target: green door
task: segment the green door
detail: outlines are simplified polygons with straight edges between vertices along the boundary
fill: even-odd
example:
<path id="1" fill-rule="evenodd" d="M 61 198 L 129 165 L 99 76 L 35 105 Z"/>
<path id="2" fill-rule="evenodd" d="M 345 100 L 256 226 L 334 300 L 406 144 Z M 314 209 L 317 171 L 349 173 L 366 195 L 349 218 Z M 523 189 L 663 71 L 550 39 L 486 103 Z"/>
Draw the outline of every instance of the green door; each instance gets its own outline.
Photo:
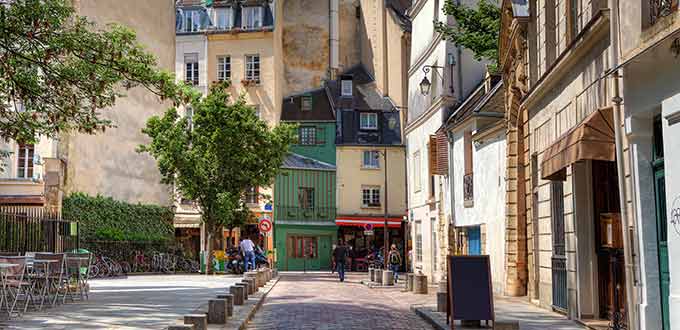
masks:
<path id="1" fill-rule="evenodd" d="M 320 238 L 318 255 L 319 254 L 320 269 L 328 270 L 331 266 L 330 262 L 331 256 L 330 258 L 331 250 L 331 240 L 330 236 L 321 236 Z"/>
<path id="2" fill-rule="evenodd" d="M 654 172 L 654 181 L 656 212 L 657 235 L 659 263 L 661 299 L 663 330 L 670 330 L 669 311 L 670 278 L 668 257 L 666 201 L 665 186 L 664 164 L 663 151 L 663 141 L 659 117 L 654 124 L 653 166 Z"/>

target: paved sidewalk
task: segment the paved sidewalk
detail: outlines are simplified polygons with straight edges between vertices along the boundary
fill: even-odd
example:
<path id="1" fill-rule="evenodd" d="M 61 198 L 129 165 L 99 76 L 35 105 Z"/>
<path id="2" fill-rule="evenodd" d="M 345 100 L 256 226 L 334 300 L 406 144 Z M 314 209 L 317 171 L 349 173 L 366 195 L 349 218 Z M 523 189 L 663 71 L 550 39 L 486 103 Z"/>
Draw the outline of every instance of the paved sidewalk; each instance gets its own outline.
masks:
<path id="1" fill-rule="evenodd" d="M 280 281 L 269 294 L 263 305 L 247 328 L 253 330 L 259 329 L 276 330 L 315 329 L 324 330 L 339 329 L 346 330 L 361 329 L 384 330 L 392 329 L 399 330 L 430 330 L 433 328 L 409 309 L 411 304 L 407 301 L 401 301 L 380 289 L 369 289 L 359 282 L 365 278 L 365 274 L 348 274 L 345 282 L 341 283 L 337 280 L 337 275 L 328 272 L 288 273 L 282 272 Z"/>
<path id="2" fill-rule="evenodd" d="M 96 329 L 114 329 L 118 330 L 139 329 L 163 329 L 168 325 L 174 323 L 185 314 L 189 314 L 215 296 L 215 292 L 222 291 L 229 285 L 240 281 L 241 277 L 226 275 L 146 275 L 142 276 L 131 276 L 127 278 L 90 280 L 90 300 L 83 302 L 69 303 L 51 308 L 46 308 L 42 312 L 30 311 L 20 319 L 9 321 L 0 321 L 0 329 L 20 329 L 24 330 L 43 329 L 57 330 Z"/>

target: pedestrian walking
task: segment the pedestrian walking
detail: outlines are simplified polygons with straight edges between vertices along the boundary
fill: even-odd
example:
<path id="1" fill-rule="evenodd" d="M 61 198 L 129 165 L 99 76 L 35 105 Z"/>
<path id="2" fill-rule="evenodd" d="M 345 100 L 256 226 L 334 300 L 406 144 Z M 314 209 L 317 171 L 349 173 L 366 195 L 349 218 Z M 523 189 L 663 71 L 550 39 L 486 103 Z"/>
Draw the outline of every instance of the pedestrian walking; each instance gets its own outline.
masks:
<path id="1" fill-rule="evenodd" d="M 345 264 L 348 253 L 348 250 L 344 243 L 342 239 L 339 239 L 337 245 L 333 251 L 333 261 L 336 266 L 337 271 L 339 276 L 340 282 L 344 282 Z"/>
<path id="2" fill-rule="evenodd" d="M 398 271 L 402 261 L 401 256 L 398 250 L 397 249 L 395 244 L 392 244 L 391 247 L 388 257 L 388 261 L 390 270 L 393 272 L 394 278 L 394 282 L 397 283 L 398 277 Z"/>
<path id="3" fill-rule="evenodd" d="M 255 269 L 255 264 L 254 243 L 250 240 L 251 239 L 247 237 L 240 242 L 240 247 L 244 255 L 245 259 L 245 271 L 248 271 L 252 269 Z"/>

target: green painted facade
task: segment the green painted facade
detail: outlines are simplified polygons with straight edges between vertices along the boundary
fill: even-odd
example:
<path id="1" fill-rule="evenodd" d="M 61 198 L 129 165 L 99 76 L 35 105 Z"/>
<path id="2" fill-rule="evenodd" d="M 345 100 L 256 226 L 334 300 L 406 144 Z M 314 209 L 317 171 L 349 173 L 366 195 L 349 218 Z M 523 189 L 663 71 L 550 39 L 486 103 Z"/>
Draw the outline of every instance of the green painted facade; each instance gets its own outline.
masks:
<path id="1" fill-rule="evenodd" d="M 335 122 L 296 122 L 299 126 L 298 133 L 302 127 L 314 127 L 316 130 L 316 140 L 314 145 L 306 145 L 298 144 L 291 146 L 291 152 L 327 163 L 335 165 L 336 163 L 335 136 Z"/>
<path id="2" fill-rule="evenodd" d="M 337 238 L 337 229 L 336 225 L 326 226 L 294 225 L 289 225 L 277 224 L 275 227 L 276 232 L 275 237 L 275 242 L 277 257 L 277 268 L 280 270 L 301 271 L 306 270 L 326 270 L 331 268 L 331 257 L 332 247 Z"/>
<path id="3" fill-rule="evenodd" d="M 330 269 L 330 249 L 337 236 L 337 229 L 335 225 L 336 205 L 336 179 L 335 170 L 321 170 L 284 168 L 280 174 L 276 176 L 274 195 L 274 230 L 277 259 L 277 267 L 282 270 L 309 270 Z M 311 199 L 305 195 L 311 193 Z"/>

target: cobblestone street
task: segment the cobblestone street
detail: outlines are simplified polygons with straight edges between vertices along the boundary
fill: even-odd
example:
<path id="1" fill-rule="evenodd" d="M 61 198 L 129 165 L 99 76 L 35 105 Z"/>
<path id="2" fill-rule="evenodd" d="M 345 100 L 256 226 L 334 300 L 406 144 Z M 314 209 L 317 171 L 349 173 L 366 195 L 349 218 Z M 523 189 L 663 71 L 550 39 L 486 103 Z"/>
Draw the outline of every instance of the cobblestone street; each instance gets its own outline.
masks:
<path id="1" fill-rule="evenodd" d="M 343 283 L 339 282 L 336 275 L 325 272 L 303 273 L 284 273 L 281 279 L 270 293 L 250 324 L 249 329 L 291 329 L 376 329 L 407 329 L 411 330 L 432 329 L 432 327 L 409 310 L 409 303 L 399 301 L 381 289 L 370 289 L 359 282 L 367 275 L 349 274 Z"/>

